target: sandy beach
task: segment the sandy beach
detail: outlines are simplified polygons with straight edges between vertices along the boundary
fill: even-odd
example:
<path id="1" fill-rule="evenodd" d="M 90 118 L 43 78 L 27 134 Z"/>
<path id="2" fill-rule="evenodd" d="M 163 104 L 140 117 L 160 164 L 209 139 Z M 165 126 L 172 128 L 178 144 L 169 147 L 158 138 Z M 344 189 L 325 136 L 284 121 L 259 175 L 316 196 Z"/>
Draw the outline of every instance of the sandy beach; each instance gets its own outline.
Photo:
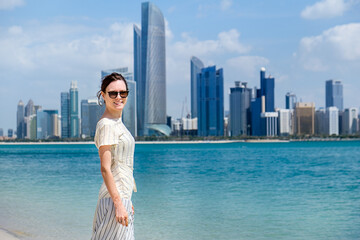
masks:
<path id="1" fill-rule="evenodd" d="M 3 240 L 19 240 L 19 238 L 18 238 L 13 234 L 10 233 L 10 232 L 3 229 L 0 229 L 0 239 Z"/>

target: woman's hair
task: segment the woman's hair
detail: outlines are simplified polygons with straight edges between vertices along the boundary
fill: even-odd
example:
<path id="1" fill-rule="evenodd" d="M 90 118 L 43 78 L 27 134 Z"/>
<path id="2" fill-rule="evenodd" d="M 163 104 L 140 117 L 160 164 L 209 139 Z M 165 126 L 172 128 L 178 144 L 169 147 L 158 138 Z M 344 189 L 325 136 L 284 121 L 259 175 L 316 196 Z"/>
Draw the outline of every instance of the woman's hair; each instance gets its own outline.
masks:
<path id="1" fill-rule="evenodd" d="M 97 94 L 98 102 L 99 105 L 102 106 L 102 104 L 100 100 L 101 98 L 101 92 L 106 92 L 106 89 L 107 87 L 111 82 L 119 80 L 124 82 L 126 86 L 126 90 L 128 91 L 128 86 L 127 82 L 124 77 L 121 74 L 114 72 L 110 74 L 104 77 L 103 77 L 101 85 L 101 90 L 99 90 Z"/>

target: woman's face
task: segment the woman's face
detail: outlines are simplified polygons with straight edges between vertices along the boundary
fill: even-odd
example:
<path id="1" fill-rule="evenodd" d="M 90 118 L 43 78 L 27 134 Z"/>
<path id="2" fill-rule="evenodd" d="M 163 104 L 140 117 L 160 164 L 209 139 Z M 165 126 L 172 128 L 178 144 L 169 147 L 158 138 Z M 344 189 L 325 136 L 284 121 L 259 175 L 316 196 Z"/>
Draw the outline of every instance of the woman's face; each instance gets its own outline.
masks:
<path id="1" fill-rule="evenodd" d="M 127 90 L 126 87 L 125 82 L 121 80 L 115 80 L 117 81 L 113 81 L 107 86 L 105 94 L 104 92 L 101 93 L 103 98 L 105 101 L 105 105 L 108 110 L 113 111 L 122 111 L 127 101 L 127 98 L 123 98 L 119 95 L 121 94 L 117 94 L 116 98 L 110 98 L 109 93 L 114 91 L 117 92 L 125 91 Z"/>

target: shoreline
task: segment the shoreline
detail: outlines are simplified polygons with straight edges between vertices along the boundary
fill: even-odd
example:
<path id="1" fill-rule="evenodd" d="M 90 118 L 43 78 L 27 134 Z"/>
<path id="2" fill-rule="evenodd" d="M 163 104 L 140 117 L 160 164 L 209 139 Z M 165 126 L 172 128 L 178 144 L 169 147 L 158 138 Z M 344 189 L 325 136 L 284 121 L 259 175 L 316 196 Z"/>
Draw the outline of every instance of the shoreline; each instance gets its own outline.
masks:
<path id="1" fill-rule="evenodd" d="M 279 139 L 253 139 L 231 140 L 187 140 L 181 141 L 177 140 L 173 141 L 136 141 L 135 144 L 206 144 L 208 143 L 212 144 L 231 143 L 239 143 L 237 142 L 246 143 L 278 143 L 301 142 L 329 142 L 352 141 L 360 141 L 360 138 L 342 138 L 344 139 L 338 138 L 315 138 L 311 139 L 283 139 L 285 140 Z M 3 145 L 94 145 L 94 141 L 72 142 L 66 141 L 60 142 L 62 141 L 56 142 L 6 142 L 0 141 L 0 146 Z"/>
<path id="2" fill-rule="evenodd" d="M 17 237 L 16 234 L 3 228 L 0 228 L 0 239 L 3 240 L 19 240 L 21 239 Z"/>

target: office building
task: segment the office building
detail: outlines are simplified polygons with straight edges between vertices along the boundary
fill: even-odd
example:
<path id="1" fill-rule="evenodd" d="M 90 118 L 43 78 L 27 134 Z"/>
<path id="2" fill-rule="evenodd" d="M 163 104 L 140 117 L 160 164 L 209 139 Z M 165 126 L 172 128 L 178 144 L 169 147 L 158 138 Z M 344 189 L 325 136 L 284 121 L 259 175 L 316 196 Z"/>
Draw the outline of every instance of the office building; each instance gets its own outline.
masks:
<path id="1" fill-rule="evenodd" d="M 190 66 L 191 86 L 191 116 L 192 118 L 196 118 L 197 116 L 197 74 L 199 74 L 204 66 L 203 62 L 198 58 L 194 56 L 192 56 L 190 62 Z"/>
<path id="2" fill-rule="evenodd" d="M 344 110 L 342 122 L 342 134 L 348 135 L 355 134 L 358 132 L 358 112 L 357 108 L 353 108 L 355 107 L 351 108 L 348 108 Z"/>
<path id="3" fill-rule="evenodd" d="M 313 135 L 314 133 L 315 103 L 309 103 L 297 102 L 295 106 L 295 134 L 298 135 Z"/>
<path id="4" fill-rule="evenodd" d="M 133 73 L 129 72 L 127 67 L 123 67 L 125 68 L 121 68 L 105 70 L 101 71 L 101 77 L 103 78 L 108 75 L 114 72 L 121 74 L 126 80 L 128 85 L 129 93 L 127 98 L 127 102 L 123 110 L 122 115 L 122 120 L 124 124 L 128 129 L 130 132 L 134 137 L 138 135 L 137 132 L 137 97 L 138 97 L 136 93 L 137 86 L 135 80 L 134 82 Z"/>
<path id="5" fill-rule="evenodd" d="M 36 124 L 36 114 L 32 114 L 32 115 L 24 117 L 24 123 L 26 131 L 25 138 L 28 139 L 32 139 L 32 140 L 36 139 L 36 131 L 37 133 Z"/>
<path id="6" fill-rule="evenodd" d="M 58 110 L 38 110 L 36 114 L 37 118 L 36 122 L 37 128 L 36 138 L 39 139 L 59 138 L 59 129 Z"/>
<path id="7" fill-rule="evenodd" d="M 79 113 L 78 94 L 77 83 L 76 81 L 72 81 L 71 83 L 71 87 L 69 92 L 70 98 L 69 110 L 70 124 L 70 137 L 73 138 L 79 138 L 80 131 L 79 126 Z"/>
<path id="8" fill-rule="evenodd" d="M 165 46 L 165 22 L 162 12 L 153 3 L 147 2 L 142 3 L 141 32 L 139 27 L 134 26 L 134 75 L 137 88 L 137 117 L 138 125 L 137 130 L 139 136 L 148 135 L 170 135 L 171 129 L 167 126 L 166 111 L 166 69 Z"/>
<path id="9" fill-rule="evenodd" d="M 76 81 L 72 81 L 71 83 L 69 92 L 62 92 L 61 95 L 61 137 L 64 138 L 78 138 L 80 135 L 80 128 L 79 109 L 78 94 L 77 83 Z"/>
<path id="10" fill-rule="evenodd" d="M 265 113 L 261 113 L 260 117 L 262 133 L 263 136 L 274 137 L 272 136 L 277 136 L 278 132 L 278 112 L 263 112 Z"/>
<path id="11" fill-rule="evenodd" d="M 3 128 L 0 128 L 0 137 L 3 137 L 4 135 L 4 133 Z"/>
<path id="12" fill-rule="evenodd" d="M 243 82 L 235 81 L 235 87 L 230 88 L 230 126 L 230 136 L 249 135 L 251 134 L 250 129 L 250 122 L 251 116 L 250 109 L 252 90 L 251 88 L 247 88 L 247 83 Z"/>
<path id="13" fill-rule="evenodd" d="M 251 135 L 254 136 L 261 136 L 261 130 L 260 117 L 262 110 L 262 106 L 260 90 L 255 88 L 254 91 L 254 97 L 251 101 L 250 109 L 251 113 Z"/>
<path id="14" fill-rule="evenodd" d="M 8 129 L 8 138 L 13 138 L 14 133 L 13 135 L 13 129 Z"/>
<path id="15" fill-rule="evenodd" d="M 279 136 L 286 136 L 293 135 L 293 131 L 294 119 L 293 114 L 294 116 L 294 110 L 292 109 L 280 109 L 276 112 L 278 112 L 278 132 Z"/>
<path id="16" fill-rule="evenodd" d="M 70 96 L 69 92 L 62 92 L 61 95 L 61 137 L 64 138 L 70 138 L 70 115 L 69 117 L 70 109 Z"/>
<path id="17" fill-rule="evenodd" d="M 25 117 L 30 116 L 34 114 L 36 114 L 35 109 L 35 107 L 33 101 L 30 99 L 27 104 L 25 108 Z"/>
<path id="18" fill-rule="evenodd" d="M 275 106 L 274 102 L 275 100 L 274 96 L 275 84 L 275 79 L 270 75 L 269 77 L 265 77 L 265 68 L 261 68 L 260 74 L 261 90 L 260 89 L 262 100 L 262 104 L 265 109 L 265 112 L 274 112 L 275 108 L 274 106 Z"/>
<path id="19" fill-rule="evenodd" d="M 329 135 L 339 135 L 339 111 L 337 107 L 329 107 L 327 108 L 326 109 L 326 134 Z"/>
<path id="20" fill-rule="evenodd" d="M 81 100 L 81 136 L 82 138 L 93 137 L 95 136 L 96 128 L 97 123 L 103 114 L 105 110 L 105 106 L 104 105 L 102 106 L 98 105 L 98 101 L 97 97 L 92 99 Z"/>
<path id="21" fill-rule="evenodd" d="M 327 135 L 327 130 L 326 109 L 324 108 L 319 108 L 315 113 L 315 134 L 318 135 Z"/>
<path id="22" fill-rule="evenodd" d="M 174 136 L 196 136 L 197 134 L 197 126 L 198 122 L 197 118 L 182 118 L 180 119 L 172 120 L 171 124 L 172 134 Z"/>
<path id="23" fill-rule="evenodd" d="M 294 109 L 295 105 L 295 104 L 297 101 L 296 95 L 294 93 L 290 92 L 288 92 L 285 97 L 285 101 L 286 109 Z"/>
<path id="24" fill-rule="evenodd" d="M 340 110 L 338 111 L 343 111 L 343 86 L 341 81 L 329 80 L 327 81 L 326 82 L 326 108 L 334 106 L 338 108 Z"/>
<path id="25" fill-rule="evenodd" d="M 216 66 L 210 66 L 212 67 L 203 68 L 197 76 L 197 86 L 198 90 L 197 94 L 198 112 L 198 136 L 224 136 L 224 108 L 223 85 L 223 68 L 216 70 Z"/>
<path id="26" fill-rule="evenodd" d="M 265 76 L 266 72 L 265 68 L 261 68 L 260 73 L 260 85 L 261 83 L 260 89 L 255 89 L 254 93 L 254 97 L 251 101 L 251 131 L 253 136 L 257 136 L 266 135 L 266 131 L 263 127 L 267 125 L 261 124 L 262 120 L 261 119 L 261 113 L 269 112 L 271 113 L 275 111 L 275 102 L 274 98 L 275 92 L 274 93 L 275 87 L 275 80 L 272 76 L 267 77 Z"/>
<path id="27" fill-rule="evenodd" d="M 198 125 L 198 119 L 196 118 L 181 118 L 182 128 L 182 135 L 191 136 L 195 136 L 197 135 Z"/>
<path id="28" fill-rule="evenodd" d="M 25 137 L 24 114 L 24 105 L 22 101 L 23 100 L 20 100 L 17 106 L 17 138 L 19 139 L 23 139 Z"/>

